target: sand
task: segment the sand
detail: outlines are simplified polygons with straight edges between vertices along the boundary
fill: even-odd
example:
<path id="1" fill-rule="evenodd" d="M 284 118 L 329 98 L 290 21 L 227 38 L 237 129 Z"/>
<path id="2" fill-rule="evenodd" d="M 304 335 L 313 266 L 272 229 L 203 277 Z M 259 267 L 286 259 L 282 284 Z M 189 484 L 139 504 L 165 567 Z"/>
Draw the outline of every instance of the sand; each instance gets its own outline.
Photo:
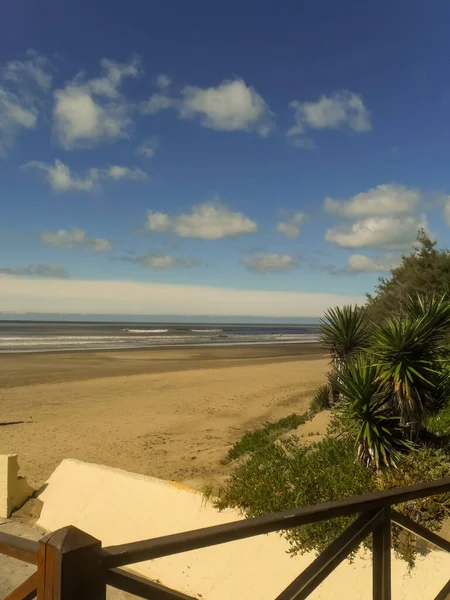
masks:
<path id="1" fill-rule="evenodd" d="M 1 416 L 0 453 L 18 453 L 22 472 L 36 489 L 42 485 L 63 458 L 73 458 L 112 466 L 143 474 L 186 482 L 198 487 L 225 474 L 220 462 L 230 445 L 247 431 L 269 420 L 305 410 L 317 385 L 323 381 L 328 359 L 316 344 L 222 348 L 107 351 L 1 355 L 0 396 Z"/>

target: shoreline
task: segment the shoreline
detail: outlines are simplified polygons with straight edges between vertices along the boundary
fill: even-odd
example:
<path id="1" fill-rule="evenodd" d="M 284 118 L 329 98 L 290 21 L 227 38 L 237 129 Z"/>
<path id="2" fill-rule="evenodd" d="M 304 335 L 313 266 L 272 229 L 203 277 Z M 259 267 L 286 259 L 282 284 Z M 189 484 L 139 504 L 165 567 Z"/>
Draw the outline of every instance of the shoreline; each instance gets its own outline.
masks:
<path id="1" fill-rule="evenodd" d="M 299 343 L 276 343 L 205 346 L 207 345 L 120 348 L 75 350 L 58 350 L 0 353 L 0 390 L 31 385 L 57 383 L 123 376 L 141 375 L 226 367 L 288 362 L 315 358 L 322 359 L 327 357 L 326 352 L 319 342 L 303 342 Z"/>
<path id="2" fill-rule="evenodd" d="M 20 349 L 14 350 L 8 349 L 6 350 L 0 349 L 0 356 L 4 354 L 56 353 L 62 352 L 105 351 L 117 350 L 121 351 L 141 349 L 142 350 L 172 348 L 190 348 L 188 349 L 207 347 L 227 347 L 252 346 L 268 345 L 269 346 L 278 345 L 301 344 L 316 344 L 320 341 L 308 341 L 304 342 L 296 340 L 271 342 L 270 341 L 218 342 L 179 343 L 173 344 L 152 344 L 144 345 L 140 344 L 134 345 L 125 345 L 110 346 L 104 345 L 96 347 L 95 346 L 85 347 L 58 348 Z"/>

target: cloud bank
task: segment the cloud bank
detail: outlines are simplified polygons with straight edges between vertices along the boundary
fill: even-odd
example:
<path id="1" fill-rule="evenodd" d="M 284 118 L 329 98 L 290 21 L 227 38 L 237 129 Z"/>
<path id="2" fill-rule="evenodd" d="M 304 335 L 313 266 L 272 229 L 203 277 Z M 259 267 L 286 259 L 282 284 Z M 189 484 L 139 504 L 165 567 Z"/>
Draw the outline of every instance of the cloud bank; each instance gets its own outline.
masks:
<path id="1" fill-rule="evenodd" d="M 229 289 L 217 287 L 152 283 L 142 283 L 127 281 L 95 281 L 62 279 L 58 280 L 34 279 L 3 276 L 2 281 L 2 293 L 0 297 L 0 312 L 80 313 L 109 315 L 116 314 L 202 315 L 221 316 L 296 317 L 318 317 L 330 306 L 365 302 L 363 297 L 337 294 Z"/>

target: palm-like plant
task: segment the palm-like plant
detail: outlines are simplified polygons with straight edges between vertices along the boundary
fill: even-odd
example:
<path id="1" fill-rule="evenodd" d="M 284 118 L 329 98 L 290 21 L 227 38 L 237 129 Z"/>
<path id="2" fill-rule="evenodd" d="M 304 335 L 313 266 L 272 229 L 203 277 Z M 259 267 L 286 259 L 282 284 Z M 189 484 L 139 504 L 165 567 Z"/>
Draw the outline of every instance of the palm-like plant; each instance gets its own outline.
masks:
<path id="1" fill-rule="evenodd" d="M 313 415 L 320 411 L 330 409 L 333 404 L 333 389 L 329 384 L 325 383 L 318 386 L 316 390 L 313 398 L 310 404 L 310 413 Z"/>
<path id="2" fill-rule="evenodd" d="M 342 421 L 356 438 L 357 457 L 367 465 L 374 464 L 378 470 L 385 466 L 394 466 L 401 451 L 411 447 L 405 439 L 403 429 L 394 413 L 391 401 L 390 390 L 381 377 L 382 369 L 380 365 L 371 364 L 368 357 L 360 355 L 348 361 L 340 375 L 337 386 L 340 394 L 342 405 L 341 409 Z"/>
<path id="3" fill-rule="evenodd" d="M 418 297 L 410 300 L 409 313 L 405 318 L 396 317 L 374 327 L 372 349 L 375 361 L 381 369 L 380 378 L 386 385 L 391 394 L 401 418 L 402 425 L 407 426 L 411 440 L 418 434 L 425 411 L 437 399 L 442 373 L 442 361 L 448 357 L 448 351 L 444 342 L 450 327 L 450 304 L 445 298 L 425 300 Z"/>
<path id="4" fill-rule="evenodd" d="M 321 341 L 329 351 L 335 363 L 341 364 L 346 362 L 350 358 L 368 346 L 369 340 L 369 331 L 364 316 L 364 311 L 361 307 L 347 305 L 342 308 L 337 307 L 328 309 L 320 323 Z"/>

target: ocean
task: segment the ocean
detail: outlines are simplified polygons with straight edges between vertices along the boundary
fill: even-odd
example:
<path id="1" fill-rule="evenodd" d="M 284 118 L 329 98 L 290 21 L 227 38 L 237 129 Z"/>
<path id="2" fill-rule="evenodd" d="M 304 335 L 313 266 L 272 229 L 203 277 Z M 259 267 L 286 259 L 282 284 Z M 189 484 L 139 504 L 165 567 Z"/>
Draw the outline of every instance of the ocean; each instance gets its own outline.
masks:
<path id="1" fill-rule="evenodd" d="M 35 352 L 73 350 L 80 350 L 152 347 L 209 346 L 230 345 L 314 342 L 318 340 L 318 325 L 310 324 L 299 325 L 223 324 L 185 323 L 168 323 L 68 322 L 21 321 L 0 321 L 0 353 Z"/>

